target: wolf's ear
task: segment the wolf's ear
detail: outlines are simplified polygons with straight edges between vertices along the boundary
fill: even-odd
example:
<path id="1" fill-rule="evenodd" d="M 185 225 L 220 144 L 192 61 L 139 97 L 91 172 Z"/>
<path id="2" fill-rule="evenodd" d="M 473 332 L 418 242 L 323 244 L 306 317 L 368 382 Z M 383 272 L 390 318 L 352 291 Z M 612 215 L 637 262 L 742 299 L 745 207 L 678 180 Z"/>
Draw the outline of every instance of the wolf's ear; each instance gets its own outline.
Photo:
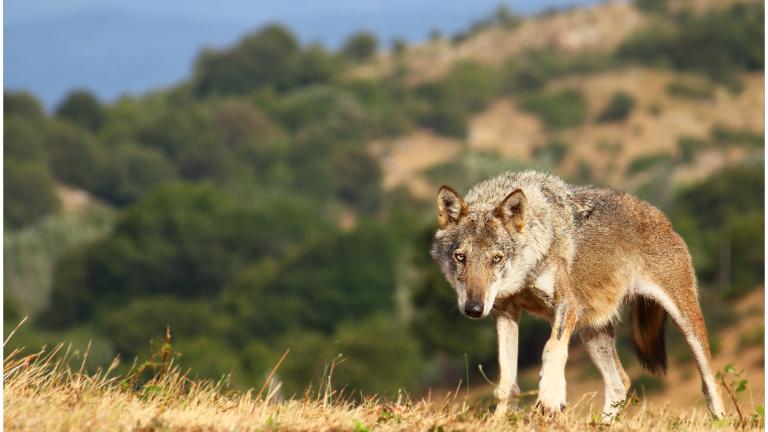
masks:
<path id="1" fill-rule="evenodd" d="M 505 197 L 503 201 L 496 207 L 493 214 L 501 220 L 503 224 L 509 228 L 514 228 L 517 232 L 521 232 L 525 224 L 525 216 L 527 205 L 527 200 L 525 195 L 521 189 L 517 189 Z"/>
<path id="2" fill-rule="evenodd" d="M 439 213 L 439 224 L 440 228 L 444 228 L 451 223 L 458 222 L 461 217 L 465 216 L 468 212 L 467 206 L 462 197 L 453 189 L 447 186 L 443 186 L 438 190 L 437 201 L 437 205 Z"/>

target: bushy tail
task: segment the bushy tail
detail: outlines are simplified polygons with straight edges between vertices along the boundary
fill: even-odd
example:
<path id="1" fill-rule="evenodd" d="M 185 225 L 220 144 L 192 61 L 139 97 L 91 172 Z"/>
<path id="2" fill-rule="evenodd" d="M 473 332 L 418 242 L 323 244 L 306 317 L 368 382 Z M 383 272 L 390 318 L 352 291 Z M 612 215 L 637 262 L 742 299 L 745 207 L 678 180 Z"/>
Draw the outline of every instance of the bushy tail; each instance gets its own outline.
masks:
<path id="1" fill-rule="evenodd" d="M 664 335 L 664 330 L 667 313 L 659 304 L 652 300 L 644 298 L 639 298 L 634 302 L 632 309 L 633 345 L 641 363 L 648 371 L 654 374 L 664 374 L 667 369 L 667 360 Z"/>

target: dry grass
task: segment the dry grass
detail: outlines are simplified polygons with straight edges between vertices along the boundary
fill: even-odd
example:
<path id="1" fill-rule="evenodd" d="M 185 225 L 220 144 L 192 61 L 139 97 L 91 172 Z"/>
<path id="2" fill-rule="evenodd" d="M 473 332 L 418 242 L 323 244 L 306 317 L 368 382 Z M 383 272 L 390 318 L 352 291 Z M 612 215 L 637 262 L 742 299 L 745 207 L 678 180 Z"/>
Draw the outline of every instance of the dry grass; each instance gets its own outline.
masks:
<path id="1" fill-rule="evenodd" d="M 4 360 L 4 428 L 10 431 L 94 430 L 147 431 L 239 431 L 272 430 L 320 431 L 333 430 L 359 431 L 378 430 L 385 431 L 424 430 L 437 431 L 460 430 L 673 430 L 677 431 L 730 430 L 755 430 L 764 428 L 763 418 L 748 418 L 740 427 L 735 417 L 714 422 L 703 412 L 696 410 L 680 410 L 634 404 L 623 417 L 610 426 L 601 425 L 583 397 L 564 413 L 554 418 L 548 418 L 528 408 L 512 413 L 503 419 L 493 418 L 486 403 L 469 403 L 465 391 L 457 390 L 438 400 L 427 398 L 417 402 L 404 397 L 394 400 L 385 400 L 373 397 L 360 402 L 345 398 L 328 385 L 316 395 L 309 393 L 301 400 L 275 401 L 276 389 L 264 388 L 260 391 L 236 392 L 227 389 L 226 381 L 193 381 L 164 355 L 155 363 L 146 363 L 124 375 L 115 373 L 116 361 L 108 370 L 89 373 L 82 367 L 72 366 L 73 355 L 60 347 L 25 356 L 20 350 L 10 353 Z"/>

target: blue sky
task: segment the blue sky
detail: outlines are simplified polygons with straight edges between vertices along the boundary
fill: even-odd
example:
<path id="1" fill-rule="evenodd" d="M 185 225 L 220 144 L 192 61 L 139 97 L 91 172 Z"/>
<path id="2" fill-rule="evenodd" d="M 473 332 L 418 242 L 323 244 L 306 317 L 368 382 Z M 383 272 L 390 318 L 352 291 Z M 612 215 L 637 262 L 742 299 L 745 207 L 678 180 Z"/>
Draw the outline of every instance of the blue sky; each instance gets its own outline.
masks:
<path id="1" fill-rule="evenodd" d="M 218 2 L 194 0 L 5 0 L 4 39 L 5 89 L 23 89 L 34 92 L 50 109 L 72 88 L 89 88 L 104 100 L 111 101 L 123 94 L 137 94 L 174 83 L 189 76 L 194 59 L 202 47 L 223 47 L 233 44 L 243 35 L 269 22 L 280 22 L 287 25 L 304 42 L 318 41 L 335 48 L 350 34 L 358 30 L 370 30 L 379 36 L 384 46 L 397 37 L 413 42 L 425 39 L 432 28 L 448 34 L 467 28 L 471 22 L 488 14 L 503 3 L 516 13 L 533 14 L 551 7 L 559 8 L 576 4 L 595 3 L 595 0 L 476 0 L 472 1 L 408 0 L 328 0 L 323 2 L 307 0 L 256 1 L 232 0 Z"/>

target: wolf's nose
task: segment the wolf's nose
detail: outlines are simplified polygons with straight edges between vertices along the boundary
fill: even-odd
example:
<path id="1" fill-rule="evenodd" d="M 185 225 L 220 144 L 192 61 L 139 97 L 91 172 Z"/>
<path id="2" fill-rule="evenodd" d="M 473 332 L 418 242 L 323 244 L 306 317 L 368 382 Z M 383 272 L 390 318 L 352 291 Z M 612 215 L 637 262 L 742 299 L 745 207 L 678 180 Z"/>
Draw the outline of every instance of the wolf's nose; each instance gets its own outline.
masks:
<path id="1" fill-rule="evenodd" d="M 483 311 L 483 304 L 477 301 L 473 300 L 466 301 L 464 311 L 467 316 L 474 318 L 478 318 L 482 315 Z"/>

